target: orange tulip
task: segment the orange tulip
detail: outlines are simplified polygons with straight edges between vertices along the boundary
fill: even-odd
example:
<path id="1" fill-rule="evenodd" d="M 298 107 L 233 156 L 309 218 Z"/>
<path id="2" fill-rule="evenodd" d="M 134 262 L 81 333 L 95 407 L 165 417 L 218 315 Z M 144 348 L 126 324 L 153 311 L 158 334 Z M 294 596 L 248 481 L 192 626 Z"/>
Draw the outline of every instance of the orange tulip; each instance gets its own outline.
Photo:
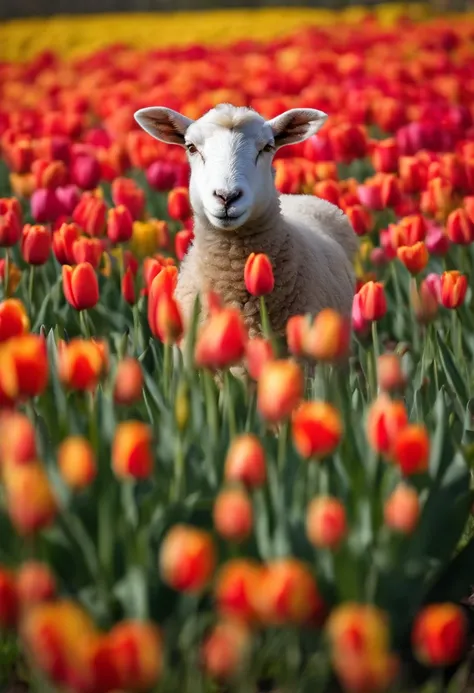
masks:
<path id="1" fill-rule="evenodd" d="M 331 405 L 325 402 L 310 401 L 302 403 L 298 409 L 293 413 L 292 422 L 292 432 L 293 442 L 300 455 L 305 458 L 321 458 L 331 454 L 339 444 L 342 436 L 342 422 L 339 412 Z"/>
<path id="2" fill-rule="evenodd" d="M 6 299 L 0 303 L 0 342 L 6 341 L 12 337 L 24 334 L 29 331 L 30 325 L 26 310 L 22 302 L 17 299 Z"/>
<path id="3" fill-rule="evenodd" d="M 264 448 L 257 437 L 253 434 L 240 434 L 233 439 L 227 453 L 224 470 L 224 476 L 227 482 L 240 482 L 244 484 L 249 488 L 257 488 L 261 486 L 265 483 L 267 475 L 266 470 L 266 461 Z"/>
<path id="4" fill-rule="evenodd" d="M 363 319 L 371 322 L 381 319 L 387 313 L 387 303 L 383 285 L 379 282 L 369 281 L 362 286 L 358 293 L 360 297 L 360 308 Z"/>
<path id="5" fill-rule="evenodd" d="M 46 343 L 42 336 L 27 333 L 20 336 L 12 338 L 4 344 L 9 354 L 8 360 L 12 359 L 15 371 L 18 390 L 19 395 L 23 397 L 34 397 L 40 394 L 45 390 L 48 380 L 48 361 Z M 6 362 L 2 365 L 6 366 Z"/>
<path id="6" fill-rule="evenodd" d="M 372 404 L 369 410 L 367 421 L 367 438 L 372 448 L 377 452 L 383 455 L 391 455 L 395 443 L 400 433 L 408 424 L 408 415 L 404 405 L 401 401 L 391 400 L 387 394 L 381 394 Z"/>
<path id="7" fill-rule="evenodd" d="M 21 278 L 21 270 L 14 263 L 10 261 L 8 268 L 8 277 L 6 291 L 6 295 L 10 295 L 15 292 L 17 288 Z M 0 258 L 0 282 L 4 287 L 5 283 L 6 262 L 5 258 Z"/>
<path id="8" fill-rule="evenodd" d="M 21 251 L 23 259 L 30 265 L 44 265 L 48 259 L 51 250 L 52 240 L 50 231 L 45 226 L 25 224 L 22 232 L 21 243 Z"/>
<path id="9" fill-rule="evenodd" d="M 305 353 L 319 361 L 337 361 L 343 359 L 348 355 L 350 342 L 350 321 L 332 309 L 323 309 L 316 317 L 311 327 L 307 330 L 304 340 L 304 349 Z"/>
<path id="10" fill-rule="evenodd" d="M 412 275 L 418 274 L 427 266 L 429 259 L 429 255 L 425 243 L 420 241 L 411 246 L 402 246 L 397 249 L 397 257 L 405 266 Z"/>
<path id="11" fill-rule="evenodd" d="M 242 668 L 248 650 L 250 637 L 248 629 L 241 623 L 233 621 L 225 621 L 216 624 L 203 643 L 201 658 L 205 671 L 213 678 L 222 681 L 228 680 L 235 676 Z"/>
<path id="12" fill-rule="evenodd" d="M 283 625 L 288 624 L 301 625 L 316 622 L 320 620 L 324 610 L 324 605 L 315 579 L 306 564 L 294 558 L 275 560 L 265 565 L 255 599 L 257 613 L 262 623 L 266 625 Z"/>
<path id="13" fill-rule="evenodd" d="M 384 514 L 385 524 L 392 529 L 403 534 L 411 534 L 417 526 L 420 513 L 420 505 L 418 495 L 414 489 L 404 484 L 399 484 L 387 500 L 384 506 Z"/>
<path id="14" fill-rule="evenodd" d="M 168 195 L 168 214 L 173 219 L 181 221 L 186 221 L 191 216 L 192 212 L 189 197 L 189 192 L 187 188 L 183 187 L 178 187 L 171 190 Z"/>
<path id="15" fill-rule="evenodd" d="M 428 468 L 430 449 L 430 440 L 425 426 L 421 424 L 411 424 L 405 426 L 398 434 L 394 442 L 393 453 L 394 460 L 398 465 L 404 475 L 409 475 L 426 472 Z"/>
<path id="16" fill-rule="evenodd" d="M 148 323 L 152 332 L 155 337 L 159 338 L 159 327 L 157 323 L 158 311 L 158 304 L 161 297 L 165 294 L 172 298 L 176 287 L 178 272 L 176 266 L 171 266 L 165 267 L 160 265 L 157 269 L 157 273 L 153 276 L 149 271 L 148 279 L 146 278 L 148 289 L 148 304 L 147 311 Z M 178 309 L 170 311 L 169 307 L 165 304 L 165 310 L 161 311 L 165 314 L 169 312 L 174 315 L 174 320 L 176 320 L 176 314 Z"/>
<path id="17" fill-rule="evenodd" d="M 377 362 L 377 371 L 378 383 L 381 389 L 389 393 L 403 390 L 406 385 L 406 377 L 403 371 L 401 359 L 397 354 L 391 353 L 379 355 Z"/>
<path id="18" fill-rule="evenodd" d="M 103 245 L 101 240 L 97 238 L 80 237 L 73 242 L 72 249 L 73 260 L 75 264 L 90 263 L 94 269 L 98 269 L 103 255 Z"/>
<path id="19" fill-rule="evenodd" d="M 307 333 L 309 329 L 309 325 L 307 317 L 304 315 L 294 315 L 288 321 L 286 327 L 286 335 L 288 348 L 291 354 L 295 356 L 302 356 L 304 352 L 304 345 Z"/>
<path id="20" fill-rule="evenodd" d="M 46 563 L 42 563 L 38 561 L 28 561 L 22 564 L 17 574 L 17 587 L 19 600 L 22 608 L 29 607 L 33 605 L 53 598 L 56 593 L 56 580 L 49 567 Z"/>
<path id="21" fill-rule="evenodd" d="M 441 277 L 441 302 L 444 307 L 451 309 L 457 309 L 464 301 L 468 285 L 467 277 L 456 270 L 451 270 L 443 273 Z"/>
<path id="22" fill-rule="evenodd" d="M 108 635 L 109 647 L 114 659 L 119 674 L 120 688 L 140 693 L 144 693 L 155 687 L 161 675 L 163 667 L 163 641 L 161 633 L 157 626 L 151 622 L 124 620 L 114 626 Z"/>
<path id="23" fill-rule="evenodd" d="M 6 495 L 7 510 L 12 523 L 20 535 L 27 535 L 32 534 L 50 525 L 56 517 L 57 511 L 57 505 L 50 482 L 42 465 L 38 462 L 31 461 L 25 465 L 9 465 L 4 468 L 4 480 Z"/>
<path id="24" fill-rule="evenodd" d="M 456 605 L 448 603 L 427 605 L 418 615 L 415 621 L 412 632 L 412 646 L 418 660 L 429 667 L 442 667 L 456 663 L 460 660 L 467 647 L 467 623 L 462 609 Z"/>
<path id="25" fill-rule="evenodd" d="M 262 253 L 251 253 L 247 259 L 244 270 L 244 279 L 246 288 L 249 293 L 258 297 L 272 292 L 274 287 L 274 279 L 272 265 L 268 256 Z"/>
<path id="26" fill-rule="evenodd" d="M 249 496 L 245 491 L 238 488 L 230 488 L 221 491 L 217 496 L 214 504 L 213 515 L 214 526 L 219 535 L 229 541 L 241 542 L 251 534 L 253 526 L 253 514 L 252 505 Z"/>
<path id="27" fill-rule="evenodd" d="M 150 477 L 153 471 L 154 463 L 153 453 L 151 448 L 152 438 L 152 434 L 150 429 L 146 424 L 139 421 L 129 420 L 118 424 L 115 433 L 112 449 L 112 464 L 114 472 L 118 477 L 125 478 L 145 479 Z"/>
<path id="28" fill-rule="evenodd" d="M 68 265 L 63 265 L 63 286 L 65 298 L 72 307 L 79 311 L 92 308 L 99 302 L 99 289 L 97 276 L 92 265 L 88 262 L 78 264 L 75 268 Z"/>
<path id="29" fill-rule="evenodd" d="M 14 574 L 9 570 L 0 566 L 0 628 L 5 629 L 11 628 L 16 625 L 18 613 L 18 595 L 16 582 Z"/>
<path id="30" fill-rule="evenodd" d="M 288 360 L 276 360 L 264 364 L 257 387 L 257 406 L 260 413 L 267 421 L 275 423 L 287 418 L 303 398 L 304 382 L 302 370 L 295 362 Z"/>
<path id="31" fill-rule="evenodd" d="M 0 464 L 24 464 L 36 459 L 37 455 L 35 429 L 27 416 L 19 412 L 5 412 L 0 418 Z"/>
<path id="32" fill-rule="evenodd" d="M 88 440 L 80 436 L 68 436 L 60 445 L 57 453 L 58 465 L 63 480 L 71 489 L 80 490 L 89 486 L 93 481 L 97 473 L 97 469 L 94 452 L 92 447 Z"/>
<path id="33" fill-rule="evenodd" d="M 212 314 L 199 332 L 195 350 L 195 361 L 197 366 L 214 370 L 229 367 L 239 362 L 244 357 L 248 336 L 242 315 L 236 308 L 225 308 L 220 311 Z"/>
<path id="34" fill-rule="evenodd" d="M 396 655 L 383 651 L 375 654 L 363 655 L 340 655 L 336 654 L 333 658 L 333 666 L 345 692 L 349 693 L 379 693 L 387 690 L 394 681 L 399 669 L 399 661 Z"/>
<path id="35" fill-rule="evenodd" d="M 174 298 L 165 291 L 158 298 L 156 305 L 156 313 L 153 317 L 154 319 L 150 326 L 152 333 L 160 339 L 165 344 L 173 344 L 179 341 L 183 333 L 183 323 L 180 309 L 178 304 Z"/>
<path id="36" fill-rule="evenodd" d="M 58 368 L 60 379 L 68 388 L 76 390 L 94 390 L 97 386 L 100 379 L 106 370 L 107 364 L 106 357 L 104 349 L 100 343 L 90 340 L 75 338 L 68 343 L 60 342 L 58 346 L 59 361 Z"/>
<path id="37" fill-rule="evenodd" d="M 450 213 L 447 219 L 446 226 L 446 232 L 449 239 L 452 243 L 463 245 L 468 245 L 474 242 L 474 222 L 469 217 L 465 209 L 459 208 Z"/>
<path id="38" fill-rule="evenodd" d="M 248 340 L 245 353 L 248 371 L 251 378 L 258 380 L 264 365 L 268 362 L 274 359 L 274 352 L 272 344 L 266 339 L 258 337 Z"/>
<path id="39" fill-rule="evenodd" d="M 140 400 L 142 396 L 143 378 L 143 373 L 139 362 L 135 358 L 127 357 L 118 363 L 115 379 L 114 390 L 114 400 L 117 404 L 130 405 Z"/>
<path id="40" fill-rule="evenodd" d="M 122 204 L 114 208 L 108 210 L 107 217 L 107 236 L 112 243 L 122 243 L 127 242 L 132 238 L 133 228 L 133 218 L 128 208 Z"/>
<path id="41" fill-rule="evenodd" d="M 73 251 L 74 242 L 78 240 L 80 232 L 78 225 L 74 223 L 63 223 L 58 230 L 53 233 L 52 244 L 53 253 L 60 264 L 71 264 L 75 262 Z"/>
<path id="42" fill-rule="evenodd" d="M 390 635 L 387 616 L 377 606 L 347 602 L 333 609 L 328 619 L 326 626 L 326 631 L 328 635 L 333 655 L 344 657 L 369 655 L 373 656 L 387 651 L 390 643 Z"/>
<path id="43" fill-rule="evenodd" d="M 337 498 L 326 496 L 320 496 L 313 499 L 309 504 L 306 517 L 306 533 L 311 543 L 318 548 L 328 548 L 333 549 L 338 547 L 345 536 L 347 531 L 347 527 L 346 514 L 344 506 Z"/>
<path id="44" fill-rule="evenodd" d="M 218 613 L 223 617 L 250 624 L 256 621 L 257 617 L 255 606 L 255 598 L 258 592 L 264 569 L 257 563 L 247 558 L 236 558 L 224 563 L 217 574 L 214 586 L 214 596 Z"/>
<path id="45" fill-rule="evenodd" d="M 182 592 L 199 593 L 206 589 L 214 573 L 216 562 L 216 552 L 211 535 L 207 532 L 189 525 L 177 524 L 169 530 L 161 545 L 159 561 L 161 575 L 164 582 L 175 590 Z"/>

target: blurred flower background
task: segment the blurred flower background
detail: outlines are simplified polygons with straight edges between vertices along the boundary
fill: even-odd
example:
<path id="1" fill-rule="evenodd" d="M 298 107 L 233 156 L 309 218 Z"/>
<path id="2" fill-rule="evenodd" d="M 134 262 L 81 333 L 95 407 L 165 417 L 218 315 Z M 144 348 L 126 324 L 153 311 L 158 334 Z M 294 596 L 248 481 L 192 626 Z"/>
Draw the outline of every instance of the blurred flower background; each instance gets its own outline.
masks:
<path id="1" fill-rule="evenodd" d="M 353 693 L 472 690 L 474 507 L 474 16 L 468 3 L 317 6 L 309 0 L 296 7 L 264 3 L 108 2 L 2 0 L 0 14 L 0 687 L 37 693 L 122 693 L 274 690 Z M 242 312 L 211 290 L 196 303 L 192 323 L 186 327 L 174 293 L 180 265 L 194 239 L 185 150 L 164 145 L 140 130 L 132 114 L 141 107 L 164 104 L 194 119 L 220 102 L 251 106 L 269 119 L 292 107 L 315 107 L 330 115 L 317 136 L 280 150 L 274 160 L 276 186 L 281 193 L 316 195 L 345 211 L 360 241 L 351 322 L 330 310 L 289 319 L 283 348 L 266 321 L 266 298 L 278 281 L 268 256 L 251 252 L 241 272 L 241 289 L 260 300 L 263 334 L 249 340 Z M 242 383 L 229 368 L 244 361 L 250 376 Z M 200 324 L 201 305 L 209 316 Z"/>

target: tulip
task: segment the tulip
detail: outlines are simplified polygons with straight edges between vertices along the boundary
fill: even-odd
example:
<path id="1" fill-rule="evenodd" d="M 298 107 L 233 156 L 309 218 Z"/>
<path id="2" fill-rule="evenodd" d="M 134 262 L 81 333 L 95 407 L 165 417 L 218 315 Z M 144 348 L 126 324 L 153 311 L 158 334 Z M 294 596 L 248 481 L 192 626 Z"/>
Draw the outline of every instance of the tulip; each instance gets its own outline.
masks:
<path id="1" fill-rule="evenodd" d="M 110 650 L 115 655 L 114 660 L 118 669 L 120 681 L 120 687 L 127 690 L 143 693 L 155 687 L 161 675 L 163 666 L 163 644 L 161 632 L 155 624 L 151 622 L 124 620 L 114 626 L 108 635 Z"/>
<path id="2" fill-rule="evenodd" d="M 428 228 L 426 220 L 421 214 L 412 214 L 402 218 L 398 225 L 389 225 L 398 229 L 399 242 L 393 242 L 393 246 L 396 248 L 400 246 L 412 246 L 418 242 L 425 240 Z"/>
<path id="3" fill-rule="evenodd" d="M 214 370 L 229 367 L 239 362 L 244 357 L 248 336 L 241 312 L 233 308 L 226 308 L 221 311 L 212 315 L 199 332 L 195 350 L 195 362 L 198 367 Z"/>
<path id="4" fill-rule="evenodd" d="M 357 192 L 359 200 L 362 205 L 370 210 L 378 211 L 383 209 L 384 207 L 381 196 L 381 187 L 377 179 L 371 178 L 373 179 L 368 178 L 363 185 L 359 185 Z"/>
<path id="5" fill-rule="evenodd" d="M 75 338 L 66 344 L 62 342 L 59 344 L 58 353 L 59 359 L 58 370 L 61 381 L 69 388 L 73 390 L 86 391 L 92 391 L 96 388 L 101 377 L 106 369 L 106 358 L 104 353 L 104 349 L 99 343 L 89 340 Z"/>
<path id="6" fill-rule="evenodd" d="M 139 362 L 135 358 L 127 357 L 118 363 L 115 379 L 114 388 L 114 400 L 117 404 L 129 406 L 141 400 L 143 384 L 143 373 Z"/>
<path id="7" fill-rule="evenodd" d="M 0 628 L 5 629 L 13 628 L 16 625 L 18 613 L 18 597 L 16 581 L 13 573 L 9 570 L 0 566 Z"/>
<path id="8" fill-rule="evenodd" d="M 80 436 L 68 436 L 61 444 L 58 450 L 57 457 L 59 470 L 63 480 L 68 487 L 74 490 L 81 490 L 88 487 L 93 481 L 97 473 L 97 468 L 94 451 L 88 440 Z"/>
<path id="9" fill-rule="evenodd" d="M 38 561 L 28 561 L 22 564 L 17 574 L 17 588 L 20 605 L 24 609 L 32 606 L 38 603 L 52 599 L 56 593 L 56 580 L 49 567 L 46 563 L 42 563 Z"/>
<path id="10" fill-rule="evenodd" d="M 160 192 L 168 192 L 176 185 L 176 174 L 174 166 L 170 163 L 165 161 L 156 161 L 149 166 L 146 171 L 146 175 L 147 181 L 150 187 Z"/>
<path id="11" fill-rule="evenodd" d="M 333 655 L 338 655 L 342 657 L 360 656 L 368 654 L 373 655 L 388 651 L 390 636 L 387 616 L 378 607 L 367 604 L 359 604 L 347 602 L 333 609 L 328 619 L 326 627 Z"/>
<path id="12" fill-rule="evenodd" d="M 47 228 L 43 226 L 26 224 L 23 228 L 21 242 L 21 252 L 24 260 L 31 265 L 41 265 L 47 262 L 51 249 L 51 235 Z"/>
<path id="13" fill-rule="evenodd" d="M 375 654 L 362 655 L 334 655 L 333 660 L 334 669 L 345 691 L 349 693 L 379 693 L 386 690 L 393 684 L 399 669 L 399 661 L 396 655 L 382 651 Z"/>
<path id="14" fill-rule="evenodd" d="M 178 304 L 174 298 L 166 292 L 163 292 L 158 298 L 156 305 L 156 313 L 152 316 L 154 320 L 150 323 L 150 328 L 154 336 L 158 337 L 164 344 L 171 345 L 179 341 L 183 333 L 183 322 L 180 309 Z"/>
<path id="15" fill-rule="evenodd" d="M 74 242 L 79 239 L 80 229 L 75 223 L 63 223 L 58 230 L 53 233 L 52 242 L 52 248 L 55 256 L 59 263 L 63 265 L 67 264 L 71 264 L 75 262 L 73 251 Z"/>
<path id="16" fill-rule="evenodd" d="M 264 365 L 268 362 L 274 359 L 274 352 L 272 344 L 266 339 L 258 337 L 257 338 L 251 339 L 247 342 L 245 354 L 246 358 L 247 366 L 250 377 L 257 381 L 259 378 Z"/>
<path id="17" fill-rule="evenodd" d="M 29 172 L 34 157 L 33 142 L 25 137 L 26 138 L 21 139 L 17 139 L 13 145 L 6 151 L 8 163 L 9 167 L 18 174 Z"/>
<path id="18" fill-rule="evenodd" d="M 307 318 L 303 315 L 296 315 L 289 318 L 286 327 L 286 336 L 288 348 L 291 354 L 298 357 L 303 355 L 304 351 L 304 344 L 309 327 Z"/>
<path id="19" fill-rule="evenodd" d="M 462 610 L 458 605 L 447 603 L 426 605 L 415 619 L 412 631 L 412 646 L 418 660 L 426 666 L 431 667 L 444 667 L 458 662 L 467 648 L 467 622 Z"/>
<path id="20" fill-rule="evenodd" d="M 422 281 L 418 288 L 415 281 L 410 283 L 410 302 L 417 319 L 421 324 L 426 324 L 432 321 L 438 315 L 438 306 L 440 301 L 441 287 L 441 280 L 439 275 L 431 274 Z M 430 277 L 435 279 L 434 284 Z"/>
<path id="21" fill-rule="evenodd" d="M 122 243 L 127 242 L 132 238 L 133 228 L 133 219 L 128 208 L 123 205 L 118 206 L 108 210 L 107 217 L 107 236 L 112 243 Z"/>
<path id="22" fill-rule="evenodd" d="M 397 257 L 405 266 L 412 275 L 418 274 L 427 266 L 429 259 L 429 255 L 426 246 L 424 242 L 418 242 L 411 246 L 402 246 L 397 249 Z"/>
<path id="23" fill-rule="evenodd" d="M 157 273 L 148 285 L 149 289 L 147 313 L 149 326 L 154 336 L 160 338 L 160 331 L 165 326 L 157 324 L 158 316 L 158 304 L 161 297 L 165 294 L 170 297 L 174 297 L 173 296 L 177 282 L 177 268 L 173 266 L 165 267 L 158 265 Z M 171 326 L 178 327 L 177 319 L 179 315 L 177 305 L 174 306 L 166 304 L 162 309 L 160 319 L 165 320 L 172 319 Z M 153 275 L 154 271 L 147 274 L 147 267 L 144 268 L 145 280 L 148 282 Z"/>
<path id="24" fill-rule="evenodd" d="M 225 621 L 215 625 L 203 644 L 201 656 L 203 666 L 207 674 L 213 678 L 222 681 L 232 679 L 241 670 L 247 654 L 250 636 L 248 630 L 243 624 L 232 621 Z"/>
<path id="25" fill-rule="evenodd" d="M 61 186 L 65 185 L 67 181 L 68 171 L 63 161 L 47 161 L 42 159 L 38 159 L 33 162 L 31 169 L 34 177 L 34 184 L 36 189 L 45 188 L 45 189 L 54 190 Z"/>
<path id="26" fill-rule="evenodd" d="M 187 188 L 183 187 L 176 187 L 169 192 L 168 197 L 168 213 L 171 218 L 180 221 L 184 221 L 190 217 L 192 213 L 189 197 L 189 192 Z"/>
<path id="27" fill-rule="evenodd" d="M 379 356 L 377 360 L 377 377 L 380 388 L 384 391 L 390 393 L 403 390 L 406 385 L 406 377 L 403 371 L 400 357 L 396 354 L 388 353 Z"/>
<path id="28" fill-rule="evenodd" d="M 60 216 L 64 214 L 64 209 L 57 194 L 56 190 L 41 188 L 33 192 L 30 203 L 32 216 L 37 223 L 43 223 L 57 220 Z"/>
<path id="29" fill-rule="evenodd" d="M 267 475 L 266 470 L 266 460 L 264 448 L 257 437 L 252 434 L 240 434 L 233 439 L 227 453 L 224 469 L 224 477 L 227 482 L 241 482 L 249 488 L 257 488 L 261 486 L 265 483 Z"/>
<path id="30" fill-rule="evenodd" d="M 470 221 L 474 223 L 474 195 L 467 197 L 464 198 L 464 207 L 466 211 L 468 217 Z"/>
<path id="31" fill-rule="evenodd" d="M 101 236 L 104 232 L 106 224 L 106 219 L 107 207 L 103 200 L 95 192 L 84 192 L 73 212 L 72 218 L 74 222 L 78 224 L 88 236 L 95 237 Z"/>
<path id="32" fill-rule="evenodd" d="M 334 549 L 338 547 L 346 535 L 347 531 L 347 525 L 346 514 L 344 506 L 337 498 L 326 496 L 319 496 L 311 501 L 308 507 L 306 518 L 306 533 L 310 542 L 317 548 L 325 548 Z"/>
<path id="33" fill-rule="evenodd" d="M 313 191 L 313 195 L 319 198 L 327 201 L 337 206 L 340 204 L 341 192 L 340 186 L 337 181 L 329 180 L 318 182 L 314 185 Z"/>
<path id="34" fill-rule="evenodd" d="M 124 299 L 129 305 L 134 305 L 136 302 L 136 293 L 135 289 L 134 278 L 131 268 L 129 267 L 125 272 L 122 278 L 121 283 L 121 292 Z"/>
<path id="35" fill-rule="evenodd" d="M 214 584 L 214 597 L 217 611 L 222 617 L 249 624 L 254 623 L 257 619 L 257 614 L 255 606 L 255 601 L 263 574 L 263 569 L 258 563 L 246 558 L 237 558 L 228 561 L 221 566 L 216 576 Z"/>
<path id="36" fill-rule="evenodd" d="M 404 426 L 399 432 L 394 442 L 393 449 L 393 458 L 403 474 L 408 476 L 414 474 L 422 473 L 428 470 L 430 449 L 430 440 L 425 426 L 421 424 L 412 424 Z"/>
<path id="37" fill-rule="evenodd" d="M 80 194 L 78 188 L 74 185 L 70 184 L 56 188 L 56 196 L 63 210 L 63 213 L 69 216 L 71 216 L 79 202 L 80 198 Z"/>
<path id="38" fill-rule="evenodd" d="M 12 210 L 8 210 L 0 216 L 0 247 L 6 248 L 14 246 L 19 240 L 21 236 L 21 227 L 19 219 L 15 212 Z"/>
<path id="39" fill-rule="evenodd" d="M 131 248 L 135 254 L 139 257 L 151 260 L 152 258 L 145 257 L 153 254 L 157 248 L 169 248 L 169 230 L 166 222 L 152 219 L 145 222 L 134 221 L 133 226 L 133 233 L 131 241 Z"/>
<path id="40" fill-rule="evenodd" d="M 4 342 L 12 337 L 18 336 L 28 332 L 30 325 L 28 317 L 23 303 L 17 299 L 7 299 L 4 301 L 0 302 L 0 342 Z"/>
<path id="41" fill-rule="evenodd" d="M 99 184 L 101 176 L 101 171 L 99 163 L 95 157 L 88 154 L 83 154 L 77 156 L 73 162 L 70 170 L 71 174 L 72 183 L 84 190 L 94 190 Z"/>
<path id="42" fill-rule="evenodd" d="M 329 140 L 334 152 L 334 157 L 337 162 L 350 163 L 354 160 L 359 159 L 363 159 L 366 155 L 368 148 L 368 142 L 366 133 L 363 127 L 355 124 L 342 123 L 329 130 Z"/>
<path id="43" fill-rule="evenodd" d="M 369 281 L 361 287 L 358 293 L 360 297 L 360 307 L 361 317 L 368 322 L 376 321 L 384 317 L 387 311 L 387 303 L 383 284 L 379 282 Z"/>
<path id="44" fill-rule="evenodd" d="M 207 587 L 214 573 L 216 562 L 216 552 L 211 535 L 207 532 L 189 525 L 181 524 L 176 524 L 168 532 L 161 545 L 159 560 L 161 577 L 165 583 L 175 590 L 193 594 L 199 594 Z"/>
<path id="45" fill-rule="evenodd" d="M 31 334 L 24 334 L 20 336 L 11 338 L 6 344 L 9 355 L 4 363 L 11 360 L 16 376 L 17 389 L 20 397 L 34 397 L 43 393 L 47 385 L 48 379 L 48 360 L 46 343 L 42 336 Z"/>
<path id="46" fill-rule="evenodd" d="M 193 232 L 186 229 L 184 229 L 177 232 L 175 236 L 175 253 L 177 258 L 181 262 L 187 253 L 191 245 L 194 238 Z"/>
<path id="47" fill-rule="evenodd" d="M 367 419 L 367 437 L 370 445 L 377 452 L 383 455 L 391 455 L 395 444 L 400 434 L 408 424 L 408 415 L 404 405 L 401 401 L 391 400 L 387 394 L 382 394 L 371 404 Z"/>
<path id="48" fill-rule="evenodd" d="M 213 515 L 214 526 L 218 534 L 226 540 L 230 541 L 241 542 L 251 534 L 253 526 L 253 514 L 252 505 L 248 495 L 245 491 L 237 488 L 235 489 L 230 488 L 227 490 L 222 490 L 217 496 L 214 504 Z"/>
<path id="49" fill-rule="evenodd" d="M 466 295 L 468 284 L 467 277 L 456 270 L 451 270 L 443 273 L 441 277 L 441 303 L 446 308 L 455 309 L 462 305 Z"/>
<path id="50" fill-rule="evenodd" d="M 371 229 L 373 225 L 373 221 L 369 212 L 361 205 L 356 205 L 349 207 L 345 210 L 346 214 L 350 221 L 355 232 L 358 236 L 362 236 L 368 233 Z"/>
<path id="51" fill-rule="evenodd" d="M 64 294 L 67 301 L 74 309 L 80 311 L 92 308 L 99 302 L 99 289 L 97 276 L 92 265 L 88 262 L 84 262 L 79 264 L 74 268 L 68 265 L 63 265 L 62 273 Z"/>
<path id="52" fill-rule="evenodd" d="M 303 396 L 304 386 L 304 380 L 302 371 L 299 365 L 290 360 L 276 360 L 264 364 L 257 387 L 257 408 L 261 415 L 269 422 L 276 423 L 288 417 L 300 402 Z"/>
<path id="53" fill-rule="evenodd" d="M 324 610 L 324 605 L 315 579 L 306 564 L 295 558 L 284 558 L 274 560 L 265 565 L 255 599 L 256 610 L 259 618 L 263 624 L 270 626 L 287 625 L 302 625 L 316 622 L 320 620 Z"/>
<path id="54" fill-rule="evenodd" d="M 74 263 L 79 265 L 87 261 L 94 269 L 98 269 L 102 258 L 103 246 L 99 238 L 89 238 L 82 236 L 73 242 L 72 247 L 72 254 Z"/>
<path id="55" fill-rule="evenodd" d="M 444 221 L 447 217 L 453 206 L 453 192 L 452 185 L 447 181 L 439 177 L 428 180 L 427 188 L 422 194 L 420 205 L 422 212 L 433 215 L 438 220 Z"/>
<path id="56" fill-rule="evenodd" d="M 145 205 L 145 195 L 143 190 L 130 178 L 118 177 L 113 180 L 111 188 L 112 197 L 113 201 L 116 206 L 125 206 L 129 211 L 134 221 L 142 218 Z"/>
<path id="57" fill-rule="evenodd" d="M 130 420 L 118 424 L 115 432 L 112 449 L 112 466 L 115 473 L 119 478 L 145 479 L 149 478 L 153 472 L 154 462 L 152 447 L 152 434 L 150 428 L 145 424 L 139 421 Z"/>
<path id="58" fill-rule="evenodd" d="M 274 287 L 274 277 L 271 262 L 267 255 L 260 253 L 259 254 L 251 253 L 247 259 L 244 270 L 244 279 L 246 288 L 249 293 L 258 297 L 272 292 Z"/>
<path id="59" fill-rule="evenodd" d="M 319 361 L 326 361 L 333 362 L 341 360 L 347 357 L 349 351 L 350 341 L 350 322 L 344 317 L 332 309 L 323 309 L 316 317 L 312 325 L 307 331 L 304 340 L 304 349 L 305 353 Z"/>
<path id="60" fill-rule="evenodd" d="M 7 509 L 11 522 L 20 535 L 30 535 L 51 525 L 57 515 L 57 503 L 49 480 L 42 465 L 38 462 L 31 462 L 25 465 L 8 465 L 4 470 L 4 479 Z"/>
<path id="61" fill-rule="evenodd" d="M 24 464 L 36 459 L 37 457 L 36 437 L 34 428 L 27 416 L 19 412 L 9 412 L 0 417 L 0 469 L 3 464 Z"/>
<path id="62" fill-rule="evenodd" d="M 331 454 L 338 446 L 342 436 L 342 422 L 338 411 L 331 405 L 324 402 L 311 401 L 304 402 L 294 411 L 292 419 L 292 432 L 293 442 L 300 455 L 305 458 L 322 458 Z"/>
<path id="63" fill-rule="evenodd" d="M 373 145 L 371 157 L 373 166 L 377 172 L 388 173 L 396 173 L 398 170 L 398 162 L 399 152 L 397 143 L 394 138 L 388 138 Z"/>
<path id="64" fill-rule="evenodd" d="M 417 526 L 420 514 L 420 504 L 418 496 L 414 489 L 404 484 L 399 484 L 392 493 L 385 503 L 384 508 L 384 516 L 385 524 L 392 529 L 403 534 L 411 534 Z"/>
<path id="65" fill-rule="evenodd" d="M 465 209 L 459 208 L 450 213 L 447 219 L 446 226 L 446 230 L 449 240 L 453 243 L 461 245 L 468 245 L 474 242 L 474 223 L 469 217 Z"/>
<path id="66" fill-rule="evenodd" d="M 426 245 L 428 252 L 432 255 L 444 257 L 448 252 L 451 244 L 449 239 L 442 228 L 432 224 L 428 229 L 426 237 Z"/>
<path id="67" fill-rule="evenodd" d="M 409 156 L 402 156 L 399 160 L 399 179 L 400 179 L 403 191 L 409 194 L 417 193 L 422 191 L 426 185 L 427 175 L 426 167 L 424 166 L 422 162 L 415 157 Z"/>

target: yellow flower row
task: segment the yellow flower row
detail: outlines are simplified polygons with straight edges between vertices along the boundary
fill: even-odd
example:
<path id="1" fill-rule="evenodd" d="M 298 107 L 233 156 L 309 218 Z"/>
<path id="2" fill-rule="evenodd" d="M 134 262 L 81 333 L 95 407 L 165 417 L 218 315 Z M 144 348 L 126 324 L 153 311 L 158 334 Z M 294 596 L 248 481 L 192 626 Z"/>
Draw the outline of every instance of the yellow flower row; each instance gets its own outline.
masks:
<path id="1" fill-rule="evenodd" d="M 361 6 L 353 6 L 341 11 L 305 8 L 278 8 L 225 10 L 198 12 L 79 15 L 11 20 L 0 25 L 0 60 L 26 60 L 45 49 L 53 49 L 66 58 L 94 51 L 116 42 L 124 42 L 130 45 L 145 48 L 193 44 L 223 44 L 244 38 L 263 40 L 286 34 L 305 26 L 315 25 L 326 26 L 340 22 L 359 23 L 369 11 Z M 383 25 L 389 26 L 402 14 L 417 19 L 423 19 L 429 15 L 428 5 L 421 3 L 392 3 L 371 8 Z"/>

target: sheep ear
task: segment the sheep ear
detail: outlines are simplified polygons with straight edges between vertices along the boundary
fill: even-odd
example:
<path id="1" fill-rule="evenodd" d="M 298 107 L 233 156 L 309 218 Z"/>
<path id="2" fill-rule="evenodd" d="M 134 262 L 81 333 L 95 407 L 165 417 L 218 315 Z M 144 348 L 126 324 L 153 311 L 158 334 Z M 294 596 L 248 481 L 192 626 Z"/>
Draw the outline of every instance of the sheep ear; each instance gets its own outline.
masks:
<path id="1" fill-rule="evenodd" d="M 185 141 L 184 136 L 188 128 L 194 121 L 179 113 L 171 109 L 163 107 L 150 107 L 140 109 L 134 113 L 134 118 L 143 129 L 154 138 L 166 143 L 184 146 Z"/>
<path id="2" fill-rule="evenodd" d="M 287 145 L 301 142 L 313 135 L 322 127 L 328 116 L 324 112 L 314 109 L 291 109 L 272 119 L 267 122 L 272 130 L 277 148 Z"/>

